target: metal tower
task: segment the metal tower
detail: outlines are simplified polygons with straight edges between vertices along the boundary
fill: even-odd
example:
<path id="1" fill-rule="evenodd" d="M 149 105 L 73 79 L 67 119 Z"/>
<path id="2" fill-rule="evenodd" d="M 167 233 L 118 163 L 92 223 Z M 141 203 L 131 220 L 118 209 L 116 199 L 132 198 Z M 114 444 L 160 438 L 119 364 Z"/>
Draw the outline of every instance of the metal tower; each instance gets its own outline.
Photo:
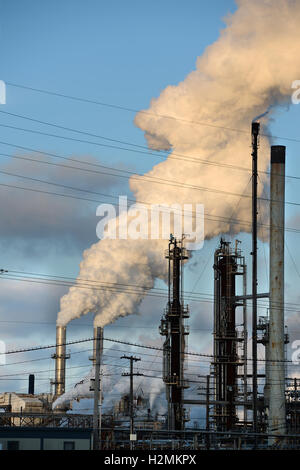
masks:
<path id="1" fill-rule="evenodd" d="M 160 330 L 161 335 L 167 336 L 164 345 L 163 372 L 163 379 L 166 384 L 166 393 L 168 404 L 168 430 L 183 430 L 185 421 L 188 421 L 185 409 L 183 407 L 183 390 L 188 387 L 184 381 L 184 357 L 186 342 L 185 338 L 188 333 L 188 329 L 184 324 L 184 320 L 189 317 L 188 308 L 183 306 L 182 285 L 182 275 L 183 261 L 188 258 L 187 252 L 183 245 L 183 240 L 176 240 L 171 234 L 166 257 L 169 261 L 168 294 L 168 302 L 167 307 L 161 321 Z"/>
<path id="2" fill-rule="evenodd" d="M 236 243 L 235 251 L 230 249 L 230 244 L 221 239 L 220 246 L 215 252 L 214 263 L 215 278 L 214 283 L 214 359 L 213 370 L 215 389 L 215 421 L 217 430 L 224 431 L 232 429 L 237 424 L 237 412 L 236 407 L 243 405 L 244 411 L 244 425 L 247 421 L 247 331 L 246 294 L 246 267 L 244 258 Z M 243 280 L 242 285 L 243 295 L 236 297 L 236 276 L 242 276 Z M 243 307 L 242 315 L 241 330 L 237 330 L 236 313 L 236 307 Z M 242 399 L 241 405 L 239 405 L 240 396 Z"/>

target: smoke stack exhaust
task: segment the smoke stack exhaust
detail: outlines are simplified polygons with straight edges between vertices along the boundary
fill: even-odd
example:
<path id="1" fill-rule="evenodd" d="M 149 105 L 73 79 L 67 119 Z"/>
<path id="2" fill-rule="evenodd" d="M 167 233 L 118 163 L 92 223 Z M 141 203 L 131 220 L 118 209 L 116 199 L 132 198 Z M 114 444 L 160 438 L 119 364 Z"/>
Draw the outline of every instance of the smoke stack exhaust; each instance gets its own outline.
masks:
<path id="1" fill-rule="evenodd" d="M 285 201 L 285 146 L 271 146 L 271 170 L 270 211 L 270 307 L 269 330 L 268 364 L 269 388 L 270 392 L 269 407 L 268 432 L 272 435 L 285 434 L 286 430 L 285 395 L 285 385 L 284 344 L 285 340 L 284 321 L 284 223 Z M 274 441 L 273 437 L 270 441 Z"/>
<path id="2" fill-rule="evenodd" d="M 55 379 L 54 383 L 55 387 L 55 396 L 57 397 L 61 395 L 65 392 L 65 376 L 66 360 L 71 356 L 66 354 L 66 326 L 56 326 L 56 353 L 52 355 L 52 358 L 55 359 Z"/>
<path id="3" fill-rule="evenodd" d="M 134 122 L 144 133 L 151 150 L 166 151 L 171 153 L 145 174 L 132 176 L 130 180 L 130 189 L 137 203 L 162 205 L 203 203 L 205 208 L 205 235 L 207 239 L 227 233 L 231 234 L 250 231 L 250 224 L 245 225 L 251 206 L 251 198 L 238 196 L 245 192 L 249 178 L 248 172 L 234 166 L 248 168 L 247 159 L 240 159 L 249 143 L 247 132 L 232 132 L 237 126 L 237 115 L 240 129 L 247 129 L 250 121 L 256 115 L 266 126 L 277 104 L 291 103 L 291 84 L 299 74 L 300 66 L 299 42 L 300 38 L 300 1 L 277 0 L 274 9 L 270 0 L 239 0 L 237 9 L 227 20 L 227 25 L 216 42 L 208 47 L 202 56 L 197 58 L 196 67 L 177 85 L 167 86 L 158 97 L 151 100 L 150 107 L 137 114 Z M 165 246 L 166 240 L 143 239 L 142 232 L 140 239 L 104 238 L 85 250 L 77 279 L 88 279 L 105 283 L 138 284 L 152 288 L 157 278 L 167 279 L 166 265 L 160 255 Z M 131 312 L 136 314 L 147 290 L 129 294 L 126 290 L 107 290 L 104 296 L 101 290 L 85 288 L 78 281 L 61 300 L 57 323 L 64 325 L 76 318 L 94 312 L 97 325 L 104 326 Z M 260 157 L 261 183 L 258 188 L 258 198 L 262 194 L 267 178 L 265 172 L 269 165 L 268 151 L 269 147 L 268 136 L 260 134 Z M 117 228 L 124 226 L 126 211 L 122 217 L 115 219 Z M 258 51 L 262 58 L 260 71 L 253 76 L 253 70 L 257 70 Z M 266 208 L 263 204 L 260 210 L 262 219 L 267 216 Z M 263 229 L 259 228 L 258 235 L 264 238 Z M 234 206 L 235 210 L 234 221 L 231 214 Z"/>
<path id="4" fill-rule="evenodd" d="M 91 357 L 89 358 L 92 362 L 93 366 L 97 365 L 96 364 L 96 351 L 97 339 L 97 335 L 98 327 L 94 327 L 93 334 L 93 353 Z M 100 328 L 100 358 L 102 358 L 103 352 L 103 328 Z"/>

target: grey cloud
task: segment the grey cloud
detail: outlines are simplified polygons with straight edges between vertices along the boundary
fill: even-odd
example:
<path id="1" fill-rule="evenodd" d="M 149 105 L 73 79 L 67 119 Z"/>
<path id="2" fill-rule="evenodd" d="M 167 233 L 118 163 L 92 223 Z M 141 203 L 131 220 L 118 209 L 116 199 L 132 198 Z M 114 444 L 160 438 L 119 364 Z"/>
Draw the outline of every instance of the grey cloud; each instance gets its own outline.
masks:
<path id="1" fill-rule="evenodd" d="M 70 197 L 62 197 L 17 189 L 1 187 L 1 195 L 6 204 L 1 204 L 1 240 L 2 248 L 12 244 L 21 250 L 29 248 L 33 254 L 41 250 L 45 243 L 51 243 L 64 249 L 70 250 L 74 247 L 81 250 L 96 241 L 96 226 L 98 219 L 95 212 L 98 204 L 102 202 L 117 202 L 117 200 L 87 193 L 83 191 L 79 192 L 33 181 L 7 176 L 0 173 L 2 182 L 33 189 L 80 197 L 100 201 L 94 203 Z M 24 160 L 11 159 L 5 165 L 1 164 L 1 170 L 7 172 L 83 189 L 100 193 L 115 194 L 123 194 L 126 190 L 127 181 L 103 174 L 91 173 L 61 167 L 29 162 Z M 55 161 L 48 156 L 38 155 L 29 155 L 28 158 L 33 158 L 42 161 Z M 79 158 L 83 161 L 100 164 L 98 160 L 89 156 Z M 63 162 L 65 164 L 80 167 L 84 166 L 70 161 Z M 95 167 L 85 165 L 85 168 L 95 169 Z M 101 171 L 101 167 L 95 170 Z"/>

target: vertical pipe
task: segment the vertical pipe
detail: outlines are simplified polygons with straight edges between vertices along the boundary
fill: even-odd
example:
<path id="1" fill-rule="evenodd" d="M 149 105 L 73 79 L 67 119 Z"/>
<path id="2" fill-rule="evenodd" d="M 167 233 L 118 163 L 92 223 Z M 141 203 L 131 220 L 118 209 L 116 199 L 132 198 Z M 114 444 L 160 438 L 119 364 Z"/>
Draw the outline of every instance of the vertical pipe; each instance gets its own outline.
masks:
<path id="1" fill-rule="evenodd" d="M 93 449 L 96 450 L 101 447 L 101 437 L 99 434 L 99 430 L 101 426 L 99 426 L 99 400 L 101 391 L 100 388 L 100 378 L 101 356 L 101 352 L 103 340 L 103 328 L 99 327 L 94 329 L 95 338 L 94 336 L 94 343 L 96 348 L 95 353 L 95 361 L 94 365 L 95 369 L 94 394 L 94 399 L 93 422 Z"/>
<path id="2" fill-rule="evenodd" d="M 210 437 L 209 433 L 210 429 L 210 425 L 209 421 L 210 415 L 210 375 L 207 375 L 206 378 L 206 432 L 207 430 L 206 439 L 206 449 L 209 450 L 210 450 Z"/>
<path id="3" fill-rule="evenodd" d="M 96 361 L 96 353 L 97 337 L 98 327 L 94 327 L 93 332 L 93 345 L 92 354 L 89 358 L 92 362 L 93 367 L 95 367 Z M 103 328 L 101 328 L 100 331 L 100 355 L 102 358 L 103 352 Z"/>
<path id="4" fill-rule="evenodd" d="M 269 333 L 269 370 L 270 392 L 269 409 L 268 432 L 272 435 L 284 434 L 286 430 L 285 395 L 284 335 L 284 227 L 285 185 L 285 146 L 271 146 L 271 188 L 270 197 L 271 201 L 270 206 L 270 310 Z M 271 443 L 275 440 L 271 438 Z"/>
<path id="5" fill-rule="evenodd" d="M 244 367 L 244 403 L 245 401 L 244 410 L 244 426 L 247 427 L 247 422 L 248 418 L 247 414 L 248 408 L 247 410 L 248 390 L 248 379 L 247 375 L 248 363 L 247 365 L 248 357 L 248 337 L 247 314 L 247 301 L 243 299 L 243 331 L 244 351 L 243 355 Z M 243 256 L 242 260 L 243 272 L 243 296 L 246 297 L 247 293 L 247 266 L 245 262 L 245 258 Z"/>
<path id="6" fill-rule="evenodd" d="M 89 359 L 93 362 L 92 363 L 94 367 L 96 364 L 96 358 L 97 340 L 97 336 L 98 328 L 96 327 L 94 327 L 93 332 L 93 353 L 91 358 Z"/>
<path id="7" fill-rule="evenodd" d="M 174 238 L 173 248 L 171 252 L 172 262 L 172 290 L 171 313 L 170 319 L 171 321 L 171 376 L 175 378 L 176 383 L 171 385 L 172 415 L 173 429 L 178 430 L 182 430 L 182 391 L 181 387 L 182 383 L 181 372 L 182 368 L 181 365 L 183 358 L 181 351 L 182 332 L 181 329 L 181 316 L 180 293 L 180 277 L 181 255 L 181 251 L 177 244 L 177 240 Z"/>
<path id="8" fill-rule="evenodd" d="M 55 370 L 55 395 L 58 396 L 62 395 L 65 391 L 65 369 L 66 365 L 65 362 L 67 357 L 66 354 L 66 326 L 56 326 L 56 353 L 52 356 L 55 360 L 56 367 Z"/>
<path id="9" fill-rule="evenodd" d="M 265 356 L 266 360 L 265 365 L 265 379 L 264 394 L 264 398 L 265 406 L 269 413 L 269 408 L 270 388 L 269 365 L 269 360 L 270 356 L 269 349 L 270 345 L 269 338 L 269 317 L 267 320 L 265 334 Z"/>
<path id="10" fill-rule="evenodd" d="M 252 372 L 253 402 L 253 431 L 257 432 L 257 181 L 258 177 L 257 166 L 258 135 L 260 126 L 259 122 L 252 122 L 252 365 Z"/>
<path id="11" fill-rule="evenodd" d="M 181 296 L 180 290 L 181 282 L 180 276 L 181 272 L 183 256 L 182 247 L 180 247 L 180 243 L 175 238 L 173 241 L 173 248 L 170 255 L 172 259 L 172 290 L 171 313 L 170 319 L 171 327 L 171 376 L 175 378 L 176 383 L 172 383 L 171 388 L 172 412 L 173 429 L 178 430 L 182 430 L 184 426 L 183 415 L 183 391 L 182 387 L 183 383 L 184 340 L 183 331 L 182 306 L 180 302 Z"/>
<path id="12" fill-rule="evenodd" d="M 217 363 L 218 355 L 218 347 L 219 341 L 218 334 L 219 328 L 218 323 L 220 316 L 220 296 L 219 292 L 220 288 L 220 277 L 218 265 L 218 256 L 221 250 L 215 250 L 214 259 L 214 326 L 213 335 L 214 341 L 213 345 L 214 367 L 214 398 L 217 402 L 219 391 L 219 366 Z M 220 412 L 220 406 L 215 404 L 214 411 L 216 417 Z"/>
<path id="13" fill-rule="evenodd" d="M 93 346 L 92 357 L 90 357 L 90 359 L 92 362 L 93 367 L 95 367 L 96 363 L 96 359 L 97 341 L 97 327 L 94 327 L 93 332 Z"/>
<path id="14" fill-rule="evenodd" d="M 168 335 L 164 344 L 164 352 L 167 356 L 167 376 L 169 380 L 171 373 L 171 357 L 170 328 L 170 324 L 168 321 Z M 168 313 L 171 309 L 171 258 L 170 254 L 171 250 L 171 238 L 168 247 L 168 309 Z M 168 430 L 173 429 L 172 411 L 171 390 L 171 385 L 167 384 L 166 386 L 166 390 L 168 405 Z"/>
<path id="15" fill-rule="evenodd" d="M 34 390 L 35 376 L 32 374 L 30 374 L 29 377 L 28 390 L 28 394 L 30 395 L 34 395 Z"/>
<path id="16" fill-rule="evenodd" d="M 130 434 L 133 435 L 134 431 L 134 425 L 133 406 L 133 360 L 135 359 L 131 358 L 130 361 Z M 130 438 L 130 450 L 133 450 L 133 442 Z"/>

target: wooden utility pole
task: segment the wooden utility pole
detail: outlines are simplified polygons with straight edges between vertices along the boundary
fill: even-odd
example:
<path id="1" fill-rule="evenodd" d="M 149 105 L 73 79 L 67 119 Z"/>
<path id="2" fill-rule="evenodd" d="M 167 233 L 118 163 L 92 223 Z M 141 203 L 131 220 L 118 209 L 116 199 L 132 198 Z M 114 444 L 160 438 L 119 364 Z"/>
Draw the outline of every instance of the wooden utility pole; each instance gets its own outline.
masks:
<path id="1" fill-rule="evenodd" d="M 128 359 L 130 362 L 130 373 L 122 373 L 122 376 L 129 376 L 130 378 L 130 449 L 133 450 L 133 446 L 134 424 L 134 417 L 133 398 L 133 376 L 142 376 L 143 374 L 136 372 L 135 374 L 133 371 L 133 362 L 136 362 L 141 360 L 141 359 L 134 356 L 127 356 L 125 355 L 120 358 L 123 359 Z"/>

